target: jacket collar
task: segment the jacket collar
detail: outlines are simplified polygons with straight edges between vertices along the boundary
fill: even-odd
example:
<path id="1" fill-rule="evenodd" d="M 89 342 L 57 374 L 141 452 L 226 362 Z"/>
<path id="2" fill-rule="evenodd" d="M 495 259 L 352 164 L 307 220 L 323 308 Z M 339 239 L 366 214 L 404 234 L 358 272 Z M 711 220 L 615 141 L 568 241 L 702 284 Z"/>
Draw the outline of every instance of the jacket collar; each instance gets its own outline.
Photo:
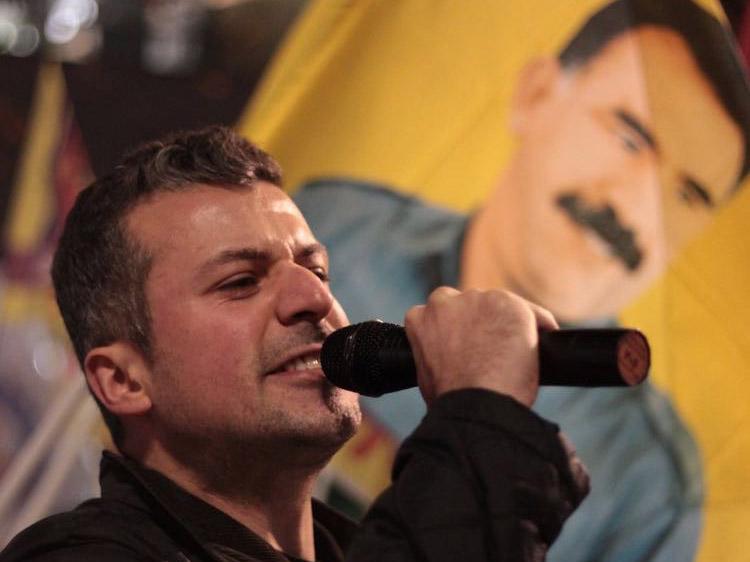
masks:
<path id="1" fill-rule="evenodd" d="M 105 451 L 102 456 L 100 478 L 103 498 L 126 501 L 152 513 L 170 534 L 175 534 L 180 542 L 188 541 L 215 560 L 226 560 L 226 555 L 233 551 L 248 555 L 265 562 L 288 562 L 287 558 L 256 534 L 225 513 L 186 491 L 161 473 L 144 467 L 132 459 Z M 343 561 L 345 551 L 358 527 L 355 523 L 317 500 L 313 500 L 313 510 L 316 553 L 319 560 L 336 562 Z"/>

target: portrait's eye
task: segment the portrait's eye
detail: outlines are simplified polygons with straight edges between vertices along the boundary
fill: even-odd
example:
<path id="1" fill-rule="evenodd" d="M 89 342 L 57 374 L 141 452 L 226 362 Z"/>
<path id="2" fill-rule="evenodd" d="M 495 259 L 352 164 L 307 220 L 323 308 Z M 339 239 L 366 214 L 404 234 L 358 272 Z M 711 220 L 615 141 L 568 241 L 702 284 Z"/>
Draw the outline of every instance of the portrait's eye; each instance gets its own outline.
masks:
<path id="1" fill-rule="evenodd" d="M 617 139 L 622 147 L 628 152 L 634 155 L 638 155 L 650 150 L 655 150 L 655 142 L 647 124 L 631 112 L 623 109 L 618 109 L 613 112 L 606 115 L 603 119 L 606 127 Z"/>
<path id="2" fill-rule="evenodd" d="M 689 179 L 685 179 L 681 185 L 678 193 L 681 200 L 685 202 L 688 206 L 693 207 L 711 208 L 714 207 L 714 203 L 708 192 L 701 186 L 697 183 Z"/>
<path id="3" fill-rule="evenodd" d="M 617 138 L 623 148 L 627 151 L 633 154 L 638 154 L 646 148 L 647 148 L 647 144 L 640 135 L 625 123 L 621 122 L 615 122 L 612 127 L 612 132 Z"/>
<path id="4" fill-rule="evenodd" d="M 633 153 L 637 153 L 642 150 L 643 146 L 637 139 L 632 137 L 625 132 L 619 131 L 618 136 L 622 144 L 629 152 Z"/>

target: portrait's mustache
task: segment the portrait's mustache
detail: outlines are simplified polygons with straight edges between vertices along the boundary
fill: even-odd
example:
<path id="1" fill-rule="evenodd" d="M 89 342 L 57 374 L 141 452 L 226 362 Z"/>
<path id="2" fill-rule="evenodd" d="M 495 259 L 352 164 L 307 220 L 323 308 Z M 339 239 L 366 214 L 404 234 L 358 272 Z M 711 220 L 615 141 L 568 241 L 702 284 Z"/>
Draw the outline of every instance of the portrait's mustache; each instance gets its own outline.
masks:
<path id="1" fill-rule="evenodd" d="M 588 206 L 578 195 L 568 192 L 557 197 L 556 204 L 576 223 L 592 231 L 607 243 L 613 255 L 621 260 L 629 271 L 635 271 L 639 266 L 643 257 L 643 253 L 636 245 L 634 232 L 620 223 L 615 211 L 609 204 L 598 208 Z"/>

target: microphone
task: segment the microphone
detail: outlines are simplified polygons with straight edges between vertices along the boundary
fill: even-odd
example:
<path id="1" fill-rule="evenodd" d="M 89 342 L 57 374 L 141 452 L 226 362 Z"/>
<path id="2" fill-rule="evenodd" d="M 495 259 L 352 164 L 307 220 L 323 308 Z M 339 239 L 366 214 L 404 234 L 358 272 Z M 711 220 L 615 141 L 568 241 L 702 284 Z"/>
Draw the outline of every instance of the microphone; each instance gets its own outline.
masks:
<path id="1" fill-rule="evenodd" d="M 590 387 L 631 386 L 639 384 L 646 378 L 650 364 L 650 348 L 647 340 L 641 332 L 631 329 L 568 329 L 539 332 L 539 373 L 541 385 Z M 368 396 L 377 397 L 383 394 L 417 386 L 416 368 L 410 346 L 404 328 L 398 325 L 376 321 L 369 321 L 336 330 L 325 339 L 321 352 L 321 366 L 326 377 L 336 386 Z"/>

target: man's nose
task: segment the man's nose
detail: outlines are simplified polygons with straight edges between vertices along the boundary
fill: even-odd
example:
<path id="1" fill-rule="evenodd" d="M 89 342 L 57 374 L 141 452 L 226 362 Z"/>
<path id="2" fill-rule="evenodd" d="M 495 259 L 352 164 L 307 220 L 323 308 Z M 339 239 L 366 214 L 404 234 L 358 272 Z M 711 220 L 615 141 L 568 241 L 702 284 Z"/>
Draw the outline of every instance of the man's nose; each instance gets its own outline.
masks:
<path id="1" fill-rule="evenodd" d="M 328 285 L 321 280 L 317 275 L 305 267 L 294 264 L 285 267 L 281 274 L 280 287 L 277 305 L 277 314 L 280 322 L 285 325 L 289 325 L 303 321 L 317 323 L 328 315 L 332 308 L 334 300 Z"/>

